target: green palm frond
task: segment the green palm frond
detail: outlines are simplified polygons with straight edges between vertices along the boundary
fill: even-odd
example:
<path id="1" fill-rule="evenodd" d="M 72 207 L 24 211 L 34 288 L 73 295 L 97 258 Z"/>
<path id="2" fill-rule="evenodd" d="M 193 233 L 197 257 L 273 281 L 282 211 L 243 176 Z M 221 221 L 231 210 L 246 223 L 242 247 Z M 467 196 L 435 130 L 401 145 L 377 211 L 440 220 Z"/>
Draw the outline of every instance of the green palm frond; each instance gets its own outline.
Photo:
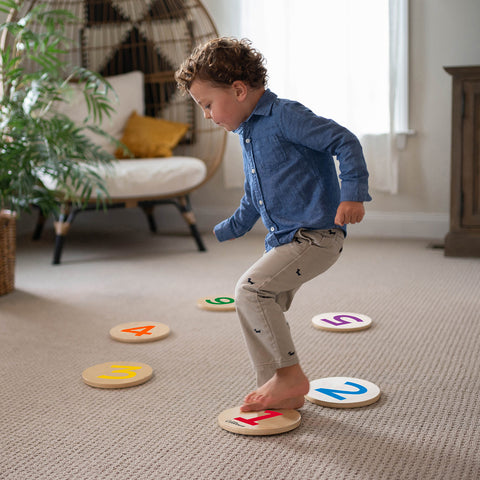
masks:
<path id="1" fill-rule="evenodd" d="M 63 10 L 48 10 L 45 5 L 39 5 L 15 22 L 6 22 L 0 25 L 0 31 L 5 31 L 13 39 L 1 53 L 0 68 L 3 96 L 0 100 L 0 208 L 9 208 L 18 212 L 29 209 L 31 205 L 38 205 L 45 214 L 56 211 L 62 202 L 71 202 L 77 206 L 85 206 L 90 197 L 96 197 L 99 205 L 108 200 L 108 193 L 98 169 L 108 168 L 114 157 L 90 140 L 88 132 L 108 137 L 113 142 L 119 144 L 101 129 L 100 125 L 114 110 L 109 99 L 115 96 L 111 86 L 101 75 L 61 60 L 72 42 L 65 34 L 65 28 L 68 23 L 79 21 L 70 12 Z M 61 113 L 60 105 L 65 102 L 72 82 L 80 88 L 89 111 L 83 122 L 77 124 Z M 0 0 L 0 11 L 8 12 L 12 9 L 20 11 L 22 6 L 11 0 Z M 40 24 L 44 27 L 39 34 L 29 28 L 33 24 Z"/>

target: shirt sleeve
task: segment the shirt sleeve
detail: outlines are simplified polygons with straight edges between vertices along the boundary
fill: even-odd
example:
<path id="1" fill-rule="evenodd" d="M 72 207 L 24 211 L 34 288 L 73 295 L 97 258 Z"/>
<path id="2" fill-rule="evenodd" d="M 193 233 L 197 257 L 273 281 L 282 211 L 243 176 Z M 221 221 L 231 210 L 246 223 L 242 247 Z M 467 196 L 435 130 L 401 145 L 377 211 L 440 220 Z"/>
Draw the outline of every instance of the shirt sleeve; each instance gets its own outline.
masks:
<path id="1" fill-rule="evenodd" d="M 303 145 L 308 148 L 323 152 L 327 152 L 339 160 L 341 187 L 340 201 L 370 201 L 371 197 L 368 192 L 368 172 L 361 144 L 358 139 L 351 131 L 332 120 L 318 116 L 304 106 L 296 102 L 286 104 L 281 116 L 281 126 L 283 135 L 291 142 Z"/>
<path id="2" fill-rule="evenodd" d="M 247 180 L 245 183 L 245 193 L 241 200 L 240 205 L 231 217 L 221 222 L 214 227 L 214 232 L 216 237 L 220 242 L 240 237 L 242 236 L 252 229 L 260 215 L 254 206 L 251 200 L 250 189 Z"/>

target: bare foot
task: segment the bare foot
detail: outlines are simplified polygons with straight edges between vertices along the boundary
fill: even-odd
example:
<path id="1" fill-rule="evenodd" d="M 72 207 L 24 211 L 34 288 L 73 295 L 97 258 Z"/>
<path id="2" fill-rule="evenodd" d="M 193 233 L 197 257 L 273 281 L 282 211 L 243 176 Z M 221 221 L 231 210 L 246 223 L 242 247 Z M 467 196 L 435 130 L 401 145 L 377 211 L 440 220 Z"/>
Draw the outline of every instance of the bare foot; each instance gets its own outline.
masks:
<path id="1" fill-rule="evenodd" d="M 308 393 L 309 389 L 309 383 L 308 379 L 303 372 L 299 364 L 292 366 L 278 369 L 274 376 L 267 382 L 256 390 L 247 395 L 244 400 L 244 404 L 239 409 L 244 412 L 253 411 L 258 411 L 268 409 L 296 409 L 302 407 L 304 403 L 304 395 Z"/>

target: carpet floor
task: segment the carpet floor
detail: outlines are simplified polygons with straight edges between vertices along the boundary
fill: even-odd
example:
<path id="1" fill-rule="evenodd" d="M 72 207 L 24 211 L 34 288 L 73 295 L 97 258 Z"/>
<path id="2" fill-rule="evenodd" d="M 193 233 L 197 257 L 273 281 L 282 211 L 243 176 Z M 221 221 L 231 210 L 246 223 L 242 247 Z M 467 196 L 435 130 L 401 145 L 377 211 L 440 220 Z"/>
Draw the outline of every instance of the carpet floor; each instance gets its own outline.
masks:
<path id="1" fill-rule="evenodd" d="M 63 479 L 95 480 L 204 479 L 273 480 L 336 479 L 475 480 L 480 479 L 480 259 L 448 258 L 422 240 L 382 240 L 347 238 L 342 258 L 331 270 L 301 287 L 287 316 L 302 364 L 310 379 L 337 376 L 365 379 L 381 387 L 381 400 L 369 406 L 351 409 L 328 408 L 305 402 L 300 426 L 291 432 L 272 436 L 243 436 L 220 429 L 216 418 L 223 410 L 240 405 L 244 396 L 255 384 L 235 312 L 210 312 L 197 309 L 196 299 L 207 296 L 232 296 L 236 280 L 263 252 L 263 237 L 254 234 L 222 245 L 206 234 L 207 253 L 198 253 L 191 238 L 183 235 L 154 235 L 134 230 L 99 231 L 78 231 L 68 238 L 61 266 L 51 266 L 52 235 L 34 243 L 21 234 L 18 239 L 15 292 L 0 297 L 0 406 L 2 417 L 0 432 L 0 478 L 4 480 Z M 121 389 L 92 388 L 81 381 L 83 369 L 105 362 L 143 362 L 154 368 L 153 378 L 142 385 Z M 136 320 L 167 323 L 172 333 L 161 341 L 140 344 L 122 343 L 109 338 L 109 329 L 115 325 Z M 354 312 L 371 316 L 373 324 L 369 330 L 347 333 L 318 331 L 311 324 L 312 316 L 326 312 Z"/>

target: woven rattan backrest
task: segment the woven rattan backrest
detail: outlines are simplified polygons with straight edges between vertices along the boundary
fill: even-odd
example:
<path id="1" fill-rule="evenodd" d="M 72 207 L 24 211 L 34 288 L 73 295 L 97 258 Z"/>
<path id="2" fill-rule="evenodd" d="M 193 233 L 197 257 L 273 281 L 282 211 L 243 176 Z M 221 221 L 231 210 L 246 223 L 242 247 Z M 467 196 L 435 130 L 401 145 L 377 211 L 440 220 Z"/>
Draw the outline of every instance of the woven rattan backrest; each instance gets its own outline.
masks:
<path id="1" fill-rule="evenodd" d="M 145 111 L 147 115 L 190 124 L 192 128 L 182 144 L 178 147 L 174 154 L 198 157 L 206 163 L 208 172 L 206 181 L 211 177 L 222 161 L 227 133 L 204 118 L 200 111 L 188 96 L 182 96 L 176 87 L 174 76 L 175 71 L 194 46 L 218 35 L 215 26 L 203 5 L 197 0 L 48 0 L 37 1 L 33 0 L 25 4 L 25 12 L 37 4 L 45 4 L 54 9 L 64 9 L 72 12 L 79 20 L 67 27 L 67 34 L 74 42 L 65 60 L 108 76 L 139 70 L 145 72 Z M 4 37 L 0 46 L 3 48 L 10 38 Z"/>

